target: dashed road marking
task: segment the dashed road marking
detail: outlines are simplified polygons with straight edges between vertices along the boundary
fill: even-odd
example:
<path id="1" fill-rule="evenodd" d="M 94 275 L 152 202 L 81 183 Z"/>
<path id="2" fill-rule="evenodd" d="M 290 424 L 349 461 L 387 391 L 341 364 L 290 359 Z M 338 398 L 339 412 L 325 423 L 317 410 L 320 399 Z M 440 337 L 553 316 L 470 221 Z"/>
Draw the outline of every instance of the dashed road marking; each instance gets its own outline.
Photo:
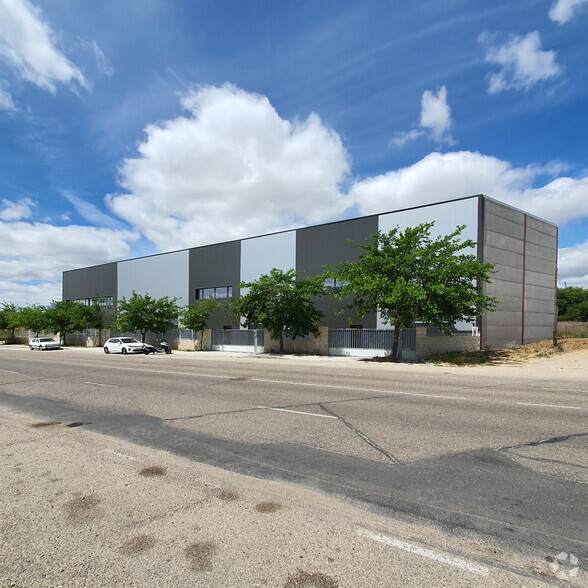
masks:
<path id="1" fill-rule="evenodd" d="M 19 372 L 6 370 L 0 370 L 0 372 L 14 374 L 19 374 Z"/>
<path id="2" fill-rule="evenodd" d="M 97 386 L 114 388 L 118 388 L 120 386 L 100 383 L 94 382 L 84 382 L 84 384 L 92 385 Z"/>
<path id="3" fill-rule="evenodd" d="M 569 406 L 561 405 L 541 404 L 533 403 L 517 402 L 518 405 L 533 406 L 537 407 L 558 408 L 564 409 L 581 410 L 585 410 L 581 407 Z"/>
<path id="4" fill-rule="evenodd" d="M 443 553 L 429 549 L 410 543 L 368 531 L 364 529 L 358 529 L 357 534 L 362 537 L 424 557 L 440 563 L 450 565 L 463 570 L 483 576 L 489 576 L 489 569 L 485 566 L 473 563 L 461 558 L 446 555 Z"/>
<path id="5" fill-rule="evenodd" d="M 337 417 L 330 415 L 325 415 L 314 413 L 310 413 L 302 411 L 298 411 L 286 409 L 268 407 L 264 406 L 259 406 L 256 408 L 275 411 L 286 412 L 309 416 L 324 418 L 335 419 L 337 420 Z"/>

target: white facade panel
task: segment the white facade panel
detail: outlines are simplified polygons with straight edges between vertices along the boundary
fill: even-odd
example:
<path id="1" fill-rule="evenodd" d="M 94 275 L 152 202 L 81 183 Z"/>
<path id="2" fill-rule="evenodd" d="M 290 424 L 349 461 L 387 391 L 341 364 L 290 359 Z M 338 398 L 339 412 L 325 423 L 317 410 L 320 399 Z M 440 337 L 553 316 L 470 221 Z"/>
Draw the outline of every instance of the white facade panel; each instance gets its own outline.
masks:
<path id="1" fill-rule="evenodd" d="M 168 295 L 169 299 L 176 297 L 179 305 L 186 305 L 189 301 L 189 250 L 184 250 L 155 256 L 125 261 L 118 263 L 118 287 L 117 298 L 121 300 L 123 296 L 127 299 L 132 296 L 133 290 L 142 295 L 146 294 L 157 299 Z"/>
<path id="2" fill-rule="evenodd" d="M 241 281 L 250 282 L 257 280 L 262 274 L 267 274 L 274 268 L 285 271 L 296 268 L 296 230 L 248 239 L 241 241 Z"/>
<path id="3" fill-rule="evenodd" d="M 478 198 L 471 198 L 453 202 L 447 202 L 434 205 L 380 215 L 378 219 L 378 226 L 380 231 L 387 232 L 397 227 L 402 231 L 408 228 L 427 222 L 435 222 L 431 230 L 431 238 L 443 236 L 453 232 L 458 225 L 467 225 L 461 235 L 463 240 L 470 239 L 476 241 L 478 236 Z"/>

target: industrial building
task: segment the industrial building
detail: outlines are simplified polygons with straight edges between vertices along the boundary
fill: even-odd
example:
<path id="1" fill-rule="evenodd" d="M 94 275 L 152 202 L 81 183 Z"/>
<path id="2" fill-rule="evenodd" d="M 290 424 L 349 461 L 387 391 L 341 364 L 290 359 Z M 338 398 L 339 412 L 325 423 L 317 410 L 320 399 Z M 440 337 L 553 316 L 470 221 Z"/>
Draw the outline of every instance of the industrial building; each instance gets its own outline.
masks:
<path id="1" fill-rule="evenodd" d="M 476 335 L 476 347 L 502 347 L 506 344 L 520 344 L 552 338 L 554 328 L 558 232 L 557 226 L 483 195 L 476 195 L 443 202 L 248 238 L 67 271 L 63 272 L 63 300 L 87 300 L 98 294 L 110 302 L 132 295 L 132 291 L 158 298 L 165 296 L 178 298 L 179 305 L 193 304 L 199 299 L 212 296 L 220 300 L 239 295 L 241 282 L 253 281 L 273 268 L 303 270 L 308 277 L 321 274 L 325 265 L 358 259 L 360 251 L 346 241 L 362 243 L 369 235 L 398 227 L 403 230 L 421 223 L 434 221 L 432 237 L 449 234 L 459 225 L 466 225 L 461 237 L 478 242 L 476 254 L 480 261 L 494 264 L 496 270 L 491 283 L 482 285 L 484 293 L 500 300 L 496 312 L 488 312 L 473 325 L 463 323 L 457 326 L 458 332 Z M 317 304 L 325 314 L 324 326 L 333 329 L 349 327 L 348 316 L 335 316 L 336 300 L 324 296 Z M 219 312 L 212 318 L 210 327 L 216 329 L 240 329 L 226 314 Z M 355 328 L 386 329 L 378 315 L 364 317 Z"/>

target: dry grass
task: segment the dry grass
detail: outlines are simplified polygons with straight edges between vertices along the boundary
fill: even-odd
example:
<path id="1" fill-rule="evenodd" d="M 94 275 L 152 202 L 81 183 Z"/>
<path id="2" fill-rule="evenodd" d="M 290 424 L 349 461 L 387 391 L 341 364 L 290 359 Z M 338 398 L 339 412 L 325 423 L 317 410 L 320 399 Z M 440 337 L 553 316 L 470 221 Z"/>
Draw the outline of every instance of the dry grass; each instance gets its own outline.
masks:
<path id="1" fill-rule="evenodd" d="M 505 349 L 468 352 L 455 352 L 439 353 L 431 355 L 430 359 L 433 363 L 443 365 L 469 366 L 486 365 L 516 365 L 532 359 L 548 358 L 560 353 L 575 351 L 588 350 L 588 339 L 580 338 L 559 339 L 558 343 L 555 347 L 551 340 L 521 345 L 514 344 Z"/>

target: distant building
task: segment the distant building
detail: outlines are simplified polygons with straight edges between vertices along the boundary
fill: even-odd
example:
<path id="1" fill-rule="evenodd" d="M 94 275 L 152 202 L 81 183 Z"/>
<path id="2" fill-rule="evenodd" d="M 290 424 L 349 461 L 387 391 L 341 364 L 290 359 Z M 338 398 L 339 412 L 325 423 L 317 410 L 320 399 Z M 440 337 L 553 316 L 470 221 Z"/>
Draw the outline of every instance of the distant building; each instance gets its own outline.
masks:
<path id="1" fill-rule="evenodd" d="M 558 232 L 557 226 L 485 196 L 478 195 L 428 205 L 248 238 L 67 271 L 63 272 L 63 300 L 85 301 L 98 293 L 109 302 L 132 296 L 132 291 L 158 298 L 165 296 L 177 297 L 181 305 L 190 304 L 201 298 L 213 297 L 222 300 L 239 295 L 241 282 L 253 281 L 273 268 L 285 270 L 293 268 L 310 276 L 321 274 L 325 265 L 357 260 L 360 252 L 346 240 L 362 243 L 370 234 L 398 227 L 402 230 L 420 223 L 435 221 L 431 236 L 450 234 L 459 225 L 467 225 L 461 237 L 478 242 L 476 254 L 480 261 L 494 263 L 497 271 L 490 284 L 483 284 L 484 293 L 500 299 L 496 312 L 488 312 L 474 325 L 462 323 L 456 327 L 464 332 L 475 327 L 480 336 L 480 348 L 501 347 L 509 343 L 525 343 L 552 338 L 554 325 Z M 349 327 L 348 316 L 334 316 L 337 301 L 324 296 L 318 306 L 325 314 L 324 325 L 333 328 Z M 211 321 L 211 328 L 240 328 L 237 323 L 231 324 L 227 315 L 218 312 Z M 387 328 L 376 314 L 362 318 L 360 328 Z"/>

